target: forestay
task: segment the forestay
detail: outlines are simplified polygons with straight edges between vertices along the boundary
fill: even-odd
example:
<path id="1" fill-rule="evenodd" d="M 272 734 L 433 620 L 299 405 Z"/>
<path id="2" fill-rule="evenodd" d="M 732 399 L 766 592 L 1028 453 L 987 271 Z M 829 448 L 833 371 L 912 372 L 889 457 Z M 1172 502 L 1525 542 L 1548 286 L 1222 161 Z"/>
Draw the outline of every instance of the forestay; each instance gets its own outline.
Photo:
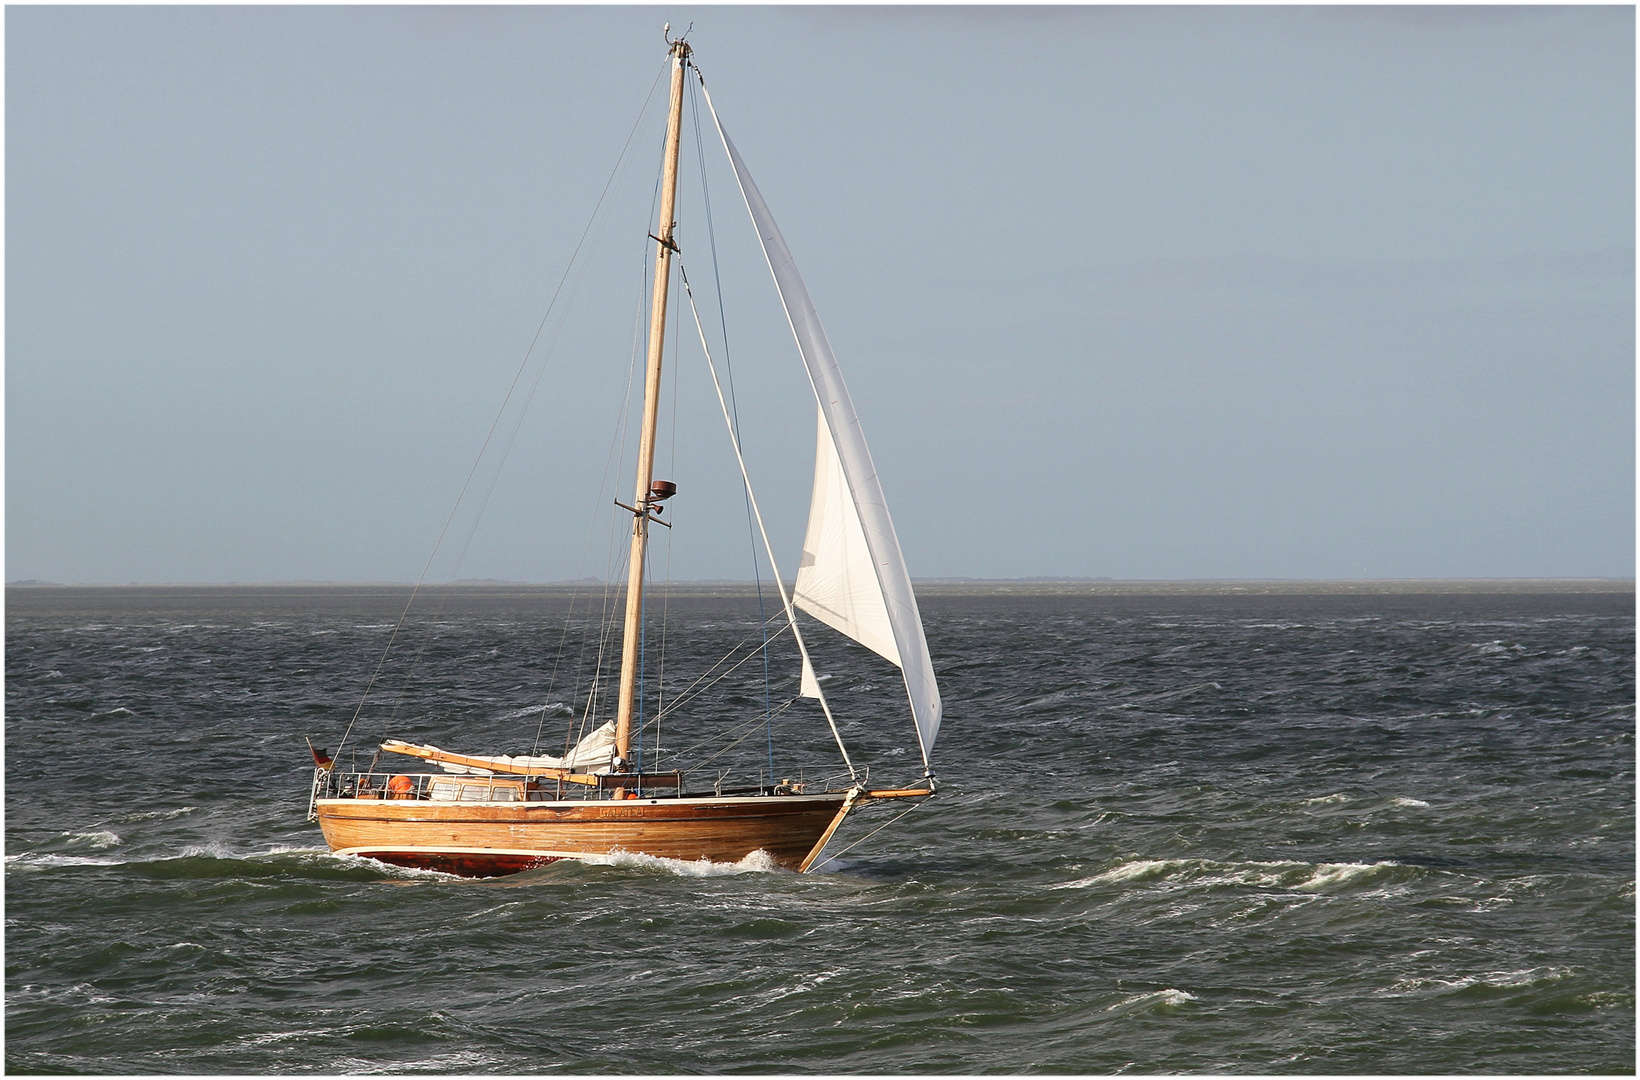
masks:
<path id="1" fill-rule="evenodd" d="M 795 601 L 804 610 L 896 663 L 901 668 L 926 767 L 941 721 L 941 701 L 909 575 L 872 459 L 847 389 L 812 302 L 781 233 L 714 108 L 713 117 L 757 231 L 817 399 L 820 415 L 815 492 Z M 813 686 L 813 671 L 804 670 L 805 690 Z M 865 596 L 872 586 L 876 597 Z"/>

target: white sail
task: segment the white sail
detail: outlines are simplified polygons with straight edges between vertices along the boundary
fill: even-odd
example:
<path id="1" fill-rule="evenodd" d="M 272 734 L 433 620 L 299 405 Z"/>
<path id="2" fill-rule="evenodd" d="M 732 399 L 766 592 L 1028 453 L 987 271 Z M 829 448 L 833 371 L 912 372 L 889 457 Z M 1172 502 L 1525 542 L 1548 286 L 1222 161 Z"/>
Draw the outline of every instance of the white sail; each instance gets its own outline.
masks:
<path id="1" fill-rule="evenodd" d="M 819 416 L 814 481 L 806 536 L 793 593 L 794 604 L 816 618 L 899 666 L 901 658 L 864 530 L 823 415 Z"/>
<path id="2" fill-rule="evenodd" d="M 859 535 L 867 549 L 898 664 L 902 671 L 925 766 L 937 735 L 941 718 L 941 701 L 907 568 L 867 445 L 845 384 L 810 297 L 781 234 L 751 176 L 713 108 L 713 116 L 759 236 L 820 407 L 824 443 L 828 435 L 859 524 Z"/>
<path id="3" fill-rule="evenodd" d="M 800 696 L 824 701 L 823 693 L 820 688 L 818 678 L 813 669 L 810 659 L 805 649 L 801 657 Z"/>

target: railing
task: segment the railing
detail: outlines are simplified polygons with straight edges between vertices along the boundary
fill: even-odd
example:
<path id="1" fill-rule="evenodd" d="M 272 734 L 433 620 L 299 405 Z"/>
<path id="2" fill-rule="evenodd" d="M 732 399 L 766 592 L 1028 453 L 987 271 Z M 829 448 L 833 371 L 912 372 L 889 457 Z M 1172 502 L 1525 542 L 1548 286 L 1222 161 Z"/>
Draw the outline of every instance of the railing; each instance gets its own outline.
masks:
<path id="1" fill-rule="evenodd" d="M 409 773 L 382 771 L 358 771 L 314 769 L 307 820 L 317 819 L 316 803 L 321 799 L 346 799 L 467 803 L 502 803 L 614 799 L 618 792 L 640 793 L 645 797 L 703 797 L 707 792 L 685 793 L 682 773 L 613 775 L 600 776 L 597 788 L 551 778 L 459 773 Z M 709 794 L 717 796 L 782 795 L 828 790 L 834 774 L 810 781 L 800 767 L 795 778 L 788 776 L 770 784 L 760 769 L 754 786 L 729 785 L 732 775 L 726 771 L 717 776 Z M 857 782 L 867 784 L 869 769 L 860 769 Z"/>
<path id="2" fill-rule="evenodd" d="M 314 784 L 315 798 L 373 799 L 474 802 L 552 801 L 579 791 L 596 798 L 595 789 L 551 779 L 444 773 L 326 771 L 316 770 Z"/>

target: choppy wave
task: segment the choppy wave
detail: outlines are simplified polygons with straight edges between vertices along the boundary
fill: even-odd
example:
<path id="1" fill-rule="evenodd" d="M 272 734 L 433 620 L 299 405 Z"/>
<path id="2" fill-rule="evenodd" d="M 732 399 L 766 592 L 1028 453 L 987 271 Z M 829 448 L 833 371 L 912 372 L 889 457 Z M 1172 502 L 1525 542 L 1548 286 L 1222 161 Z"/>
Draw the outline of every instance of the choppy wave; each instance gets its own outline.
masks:
<path id="1" fill-rule="evenodd" d="M 1553 986 L 1571 978 L 1576 974 L 1571 968 L 1535 967 L 1521 970 L 1489 972 L 1473 975 L 1411 977 L 1399 980 L 1382 992 L 1388 994 L 1441 995 L 1464 992 L 1474 989 L 1508 991 Z"/>
<path id="2" fill-rule="evenodd" d="M 66 846 L 99 850 L 120 846 L 123 842 L 122 838 L 116 833 L 106 830 L 98 830 L 87 832 L 68 832 L 60 835 Z"/>
<path id="3" fill-rule="evenodd" d="M 1404 878 L 1419 871 L 1391 861 L 1360 863 L 1252 862 L 1238 863 L 1198 859 L 1130 859 L 1098 874 L 1071 881 L 1049 885 L 1050 890 L 1081 889 L 1124 884 L 1148 885 L 1152 884 L 1185 885 L 1193 887 L 1236 886 L 1304 891 L 1334 890 Z"/>
<path id="4" fill-rule="evenodd" d="M 192 806 L 186 806 L 165 810 L 135 811 L 108 819 L 116 823 L 133 823 L 147 821 L 167 820 L 195 813 L 199 808 Z"/>
<path id="5" fill-rule="evenodd" d="M 560 718 L 572 716 L 574 711 L 570 705 L 562 701 L 511 708 L 496 714 L 495 719 L 504 721 L 546 717 L 551 718 Z"/>
<path id="6" fill-rule="evenodd" d="M 1106 1012 L 1146 1010 L 1170 1010 L 1198 1000 L 1197 996 L 1188 992 L 1170 988 L 1133 995 L 1105 1008 Z"/>
<path id="7" fill-rule="evenodd" d="M 311 766 L 300 731 L 340 733 L 357 702 L 359 656 L 373 662 L 402 608 L 341 591 L 234 606 L 218 593 L 174 617 L 136 603 L 104 613 L 77 589 L 69 612 L 7 607 L 7 1061 L 12 1072 L 240 1074 L 317 1072 L 938 1073 L 1622 1073 L 1635 1062 L 1633 599 L 1290 597 L 929 598 L 922 606 L 948 711 L 934 759 L 947 794 L 905 818 L 864 813 L 846 823 L 823 874 L 793 875 L 758 857 L 730 865 L 619 855 L 478 881 L 330 853 L 305 815 Z M 531 696 L 585 700 L 567 681 L 548 694 L 541 663 L 563 636 L 552 609 L 508 612 L 455 596 L 436 621 L 411 682 L 386 672 L 354 734 L 364 764 L 378 735 L 455 745 L 527 746 L 540 718 Z M 838 723 L 859 763 L 893 776 L 908 744 L 903 692 L 879 657 L 848 646 L 822 663 L 844 694 Z M 666 671 L 703 670 L 758 627 L 755 600 L 672 605 Z M 664 745 L 687 749 L 762 712 L 762 673 L 748 663 L 711 703 L 666 719 Z M 837 772 L 830 732 L 801 701 L 776 719 L 775 771 Z M 111 734 L 137 753 L 115 770 L 55 768 Z M 737 777 L 770 769 L 762 728 L 737 749 Z M 691 780 L 715 783 L 715 761 Z"/>
<path id="8" fill-rule="evenodd" d="M 123 859 L 86 856 L 63 855 L 46 852 L 24 852 L 5 855 L 5 863 L 8 868 L 27 869 L 59 867 L 104 866 L 113 866 L 120 865 L 128 861 Z"/>

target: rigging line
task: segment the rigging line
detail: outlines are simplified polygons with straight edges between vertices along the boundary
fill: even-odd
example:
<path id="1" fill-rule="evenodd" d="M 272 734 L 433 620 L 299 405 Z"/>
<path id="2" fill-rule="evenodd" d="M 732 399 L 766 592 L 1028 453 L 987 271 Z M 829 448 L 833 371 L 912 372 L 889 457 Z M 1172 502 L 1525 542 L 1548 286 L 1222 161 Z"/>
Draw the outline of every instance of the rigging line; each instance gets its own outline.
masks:
<path id="1" fill-rule="evenodd" d="M 664 715 L 664 676 L 668 635 L 668 621 L 671 580 L 672 533 L 669 529 L 666 536 L 666 563 L 665 578 L 667 586 L 663 593 L 663 606 L 661 624 L 661 645 L 658 662 L 656 711 L 654 718 L 654 756 L 656 768 L 659 767 L 661 748 L 661 731 L 660 722 Z M 639 758 L 640 770 L 642 762 Z"/>
<path id="2" fill-rule="evenodd" d="M 933 795 L 914 803 L 910 808 L 891 819 L 826 860 L 830 861 L 841 857 L 879 833 L 925 805 Z M 816 860 L 817 865 L 820 860 Z"/>
<path id="3" fill-rule="evenodd" d="M 644 609 L 648 596 L 647 591 L 641 594 L 637 616 L 639 622 L 637 680 L 637 727 L 638 735 L 636 753 L 640 772 L 643 752 L 642 735 L 644 727 L 645 679 L 646 622 Z M 647 575 L 649 556 L 647 543 L 642 554 L 643 564 L 643 573 Z"/>
<path id="4" fill-rule="evenodd" d="M 491 428 L 468 480 L 470 484 L 516 391 L 519 380 L 540 340 L 540 336 L 557 306 L 566 281 L 572 281 L 568 302 L 573 303 L 585 281 L 589 263 L 575 261 L 590 235 L 595 245 L 607 227 L 608 217 L 599 218 L 599 211 L 610 189 L 630 163 L 626 153 L 653 97 L 658 77 L 650 93 L 595 207 L 593 214 L 571 257 L 571 261 L 557 287 Z M 463 564 L 534 397 L 538 391 L 549 362 L 564 332 L 567 320 L 561 317 L 545 347 L 534 378 L 501 445 L 500 453 L 451 569 L 452 580 Z M 433 636 L 430 629 L 425 633 L 404 677 L 401 694 L 389 714 L 389 724 L 396 720 L 406 699 L 402 696 L 414 683 L 424 656 Z M 444 611 L 454 590 L 453 581 L 441 589 L 432 617 L 435 621 Z M 447 526 L 454 521 L 468 486 L 464 485 Z M 443 533 L 434 550 L 434 559 L 443 541 Z"/>
<path id="5" fill-rule="evenodd" d="M 656 721 L 665 718 L 684 706 L 692 703 L 754 657 L 755 652 L 743 658 L 707 683 L 697 689 L 693 687 L 688 691 L 675 697 L 663 712 L 657 714 Z"/>
<path id="6" fill-rule="evenodd" d="M 718 398 L 729 432 L 731 441 L 771 567 L 772 576 L 781 596 L 782 604 L 804 664 L 812 671 L 812 664 L 786 586 L 780 576 L 770 541 L 752 487 L 739 440 L 734 428 L 715 365 L 712 358 L 687 275 L 682 255 L 678 259 L 680 277 L 691 308 Z M 854 768 L 823 692 L 816 684 L 815 693 L 844 761 L 853 777 Z"/>
<path id="7" fill-rule="evenodd" d="M 432 615 L 435 620 L 444 612 L 454 591 L 454 578 L 463 564 L 501 475 L 529 408 L 544 376 L 548 363 L 564 330 L 565 320 L 560 320 L 542 355 L 542 360 L 510 428 L 502 442 L 498 460 L 489 474 L 487 483 L 450 570 L 452 581 L 436 587 L 439 601 Z M 403 688 L 407 691 L 414 682 L 426 650 L 432 641 L 433 635 L 430 630 L 424 634 L 404 678 Z M 585 279 L 587 265 L 584 261 L 577 272 L 570 293 L 570 303 L 577 296 Z M 389 713 L 389 722 L 396 720 L 404 703 L 402 696 Z M 516 387 L 517 380 L 517 375 L 502 406 L 503 415 Z M 480 450 L 480 463 L 485 452 Z M 602 234 L 601 227 L 594 239 Z M 485 450 L 491 441 L 487 437 Z M 537 343 L 532 340 L 531 351 Z M 538 326 L 537 339 L 541 332 Z M 494 435 L 494 424 L 490 433 Z M 526 366 L 529 358 L 526 353 Z"/>
<path id="8" fill-rule="evenodd" d="M 660 591 L 662 603 L 661 622 L 661 638 L 657 674 L 657 691 L 655 720 L 659 721 L 662 704 L 667 621 L 671 588 L 670 565 L 672 529 L 666 531 L 666 570 Z M 643 737 L 646 726 L 644 719 L 645 702 L 644 696 L 647 638 L 646 610 L 649 597 L 646 589 L 640 605 L 640 655 L 639 672 L 637 746 L 636 761 L 641 772 L 644 752 Z M 675 474 L 677 431 L 677 321 L 678 317 L 675 306 L 670 313 L 673 320 L 671 339 L 674 343 L 674 363 L 671 371 L 673 386 L 671 441 L 669 446 L 667 468 Z M 645 544 L 645 575 L 649 576 L 651 544 Z M 676 233 L 676 219 L 674 219 L 674 236 Z"/>
<path id="9" fill-rule="evenodd" d="M 707 669 L 697 677 L 695 682 L 680 693 L 686 693 L 715 672 L 720 665 L 725 663 L 735 656 L 746 643 L 752 640 L 753 636 L 749 634 L 738 642 Z"/>
<path id="10" fill-rule="evenodd" d="M 694 772 L 705 768 L 721 758 L 730 751 L 735 749 L 757 733 L 757 727 L 761 725 L 762 718 L 758 717 L 746 734 L 725 745 L 717 752 L 693 763 L 689 769 L 684 771 Z"/>
<path id="11" fill-rule="evenodd" d="M 568 755 L 571 744 L 586 736 L 588 724 L 597 717 L 604 685 L 604 671 L 613 625 L 615 600 L 618 594 L 617 578 L 624 578 L 625 545 L 619 544 L 619 530 L 615 519 L 603 513 L 602 498 L 609 493 L 624 464 L 625 442 L 643 334 L 644 306 L 648 296 L 651 252 L 647 244 L 639 245 L 637 292 L 633 309 L 628 371 L 599 488 L 598 505 L 589 520 L 586 550 L 590 550 L 590 541 L 599 522 L 606 522 L 605 577 L 601 592 L 601 604 L 596 624 L 596 650 L 584 708 L 581 712 L 578 731 L 573 712 L 566 726 L 563 753 Z M 587 636 L 583 634 L 580 655 L 577 665 L 576 689 L 578 695 L 586 652 Z M 658 197 L 658 182 L 652 193 L 651 212 Z"/>
<path id="12" fill-rule="evenodd" d="M 673 529 L 666 529 L 665 587 L 662 592 L 661 643 L 657 674 L 657 689 L 655 723 L 655 765 L 659 767 L 661 748 L 660 744 L 661 732 L 659 723 L 664 714 L 664 675 L 669 626 L 669 604 L 672 587 L 671 559 L 673 551 Z M 681 342 L 676 328 L 681 317 L 674 304 L 671 314 L 673 322 L 671 337 L 674 343 L 674 362 L 671 373 L 673 382 L 671 436 L 668 454 L 668 468 L 672 475 L 677 475 L 677 443 L 680 426 L 678 403 Z M 641 770 L 642 758 L 640 753 L 639 762 Z M 642 731 L 641 724 L 639 734 L 641 741 Z M 674 221 L 674 237 L 677 230 Z"/>
<path id="13" fill-rule="evenodd" d="M 700 114 L 694 83 L 689 83 L 689 90 L 709 247 L 714 277 L 714 290 L 719 312 L 719 327 L 723 345 L 733 429 L 738 439 L 738 408 L 721 283 L 720 265 L 715 237 L 715 227 L 710 198 Z M 765 627 L 765 648 L 767 622 L 761 585 L 760 561 L 758 557 L 751 502 L 748 489 L 743 492 L 760 619 Z M 767 752 L 770 775 L 774 774 L 774 749 L 771 704 L 771 677 L 769 652 L 764 651 L 764 693 L 765 715 L 768 720 L 767 733 Z"/>
<path id="14" fill-rule="evenodd" d="M 549 693 L 556 680 L 569 635 L 574 606 L 585 571 L 593 537 L 599 524 L 608 520 L 603 511 L 603 496 L 611 490 L 612 477 L 617 470 L 618 457 L 623 460 L 624 433 L 631 393 L 641 326 L 643 304 L 647 291 L 648 246 L 644 245 L 640 265 L 638 296 L 633 318 L 633 340 L 626 383 L 598 491 L 597 507 L 589 517 L 580 560 L 576 573 L 577 580 L 549 680 Z M 580 677 L 584 670 L 588 636 L 583 630 L 576 663 L 571 700 L 579 697 Z M 597 625 L 601 627 L 608 610 L 610 584 L 607 579 L 602 585 L 603 605 Z M 568 754 L 574 724 L 575 710 L 572 705 L 563 754 Z M 544 712 L 532 747 L 532 756 L 538 754 L 546 717 Z"/>
<path id="15" fill-rule="evenodd" d="M 715 736 L 711 739 L 704 740 L 678 753 L 675 758 L 680 759 L 720 738 L 725 738 L 739 730 L 746 730 L 745 734 L 724 745 L 712 754 L 693 763 L 688 771 L 692 771 L 704 768 L 738 746 L 757 733 L 757 728 L 762 722 L 762 717 L 755 717 L 752 721 Z M 779 715 L 798 700 L 794 697 L 775 709 L 775 714 Z"/>
<path id="16" fill-rule="evenodd" d="M 887 606 L 898 652 L 907 660 L 901 638 L 911 643 L 913 665 L 900 665 L 926 776 L 933 776 L 930 754 L 940 720 L 939 694 L 909 575 L 859 423 L 812 300 L 797 271 L 793 257 L 762 196 L 718 116 L 703 79 L 698 80 L 773 278 L 818 405 L 839 458 L 853 463 L 842 471 L 857 511 L 872 519 L 871 528 L 860 532 L 873 556 L 873 573 Z M 840 433 L 850 436 L 837 443 Z"/>
<path id="17" fill-rule="evenodd" d="M 690 696 L 678 695 L 664 712 L 668 715 L 683 705 L 693 700 L 752 659 L 758 654 L 754 651 L 723 672 Z M 769 640 L 775 640 L 786 631 L 784 627 Z M 659 713 L 656 718 L 660 718 Z"/>
<path id="18" fill-rule="evenodd" d="M 585 706 L 577 734 L 573 719 L 566 727 L 564 754 L 568 755 L 572 742 L 586 736 L 588 723 L 596 719 L 605 683 L 604 672 L 614 630 L 614 613 L 619 592 L 617 581 L 625 578 L 624 567 L 629 548 L 620 542 L 622 531 L 616 518 L 606 515 L 601 505 L 594 513 L 589 531 L 601 520 L 606 524 L 605 580 L 602 592 L 602 604 L 597 623 L 597 647 Z M 624 465 L 625 440 L 631 412 L 631 404 L 642 339 L 644 308 L 648 293 L 650 253 L 647 245 L 643 245 L 639 262 L 640 272 L 633 318 L 628 374 L 606 463 L 601 492 L 607 492 Z"/>
<path id="19" fill-rule="evenodd" d="M 346 743 L 390 654 L 397 636 L 451 524 L 518 383 L 524 372 L 538 340 L 575 265 L 576 258 L 598 218 L 599 213 L 654 96 L 656 90 L 669 65 L 663 65 L 652 84 L 645 101 L 598 199 L 539 325 L 524 356 L 460 492 L 397 622 L 382 655 L 338 744 L 338 756 Z"/>
<path id="20" fill-rule="evenodd" d="M 491 474 L 483 497 L 474 516 L 472 525 L 452 568 L 452 576 L 457 572 L 462 564 L 503 470 L 534 397 L 538 391 L 548 365 L 547 361 L 552 356 L 565 330 L 567 319 L 560 319 L 547 343 L 542 362 L 539 366 L 509 431 L 501 445 L 500 458 Z M 576 272 L 569 296 L 569 303 L 573 303 L 585 281 L 588 268 L 588 262 L 582 262 Z M 594 244 L 600 239 L 608 226 L 608 218 L 604 217 L 593 235 Z M 533 351 L 548 320 L 545 316 L 531 345 Z M 623 159 L 617 162 L 617 174 L 622 168 L 625 160 L 623 147 Z M 562 291 L 564 283 L 561 279 L 558 291 Z M 613 181 L 613 176 L 605 188 L 606 192 Z M 553 304 L 555 304 L 559 293 L 555 292 Z M 587 234 L 583 233 L 582 244 L 586 239 Z M 552 314 L 549 306 L 548 317 Z M 640 114 L 639 123 L 643 120 Z"/>
<path id="21" fill-rule="evenodd" d="M 719 675 L 704 686 L 700 685 L 715 674 L 722 664 L 727 663 L 748 642 L 752 640 L 751 634 L 735 645 L 692 683 L 677 695 L 666 708 L 667 713 L 674 711 L 685 700 L 692 700 L 724 676 Z M 758 650 L 754 650 L 728 670 L 733 670 L 744 664 Z M 765 636 L 765 644 L 758 649 L 767 647 L 767 643 L 785 632 L 784 626 L 773 638 Z"/>
<path id="22" fill-rule="evenodd" d="M 590 237 L 595 245 L 608 226 L 608 216 L 598 216 L 606 197 L 618 178 L 631 165 L 627 153 L 653 98 L 662 75 L 658 74 L 610 176 L 606 181 L 588 224 L 581 236 L 526 352 L 524 360 L 514 378 L 475 465 L 475 473 L 516 390 L 520 378 L 540 342 L 540 337 L 558 304 L 566 283 L 572 280 L 568 300 L 573 303 L 586 279 L 589 263 L 575 261 Z M 501 445 L 500 454 L 451 570 L 452 580 L 463 564 L 534 397 L 538 391 L 551 357 L 564 332 L 567 320 L 560 318 L 542 354 L 542 360 L 511 426 Z M 405 676 L 404 689 L 413 683 L 431 637 L 430 631 L 423 640 Z M 442 615 L 451 593 L 447 588 L 441 595 L 433 618 Z M 389 715 L 395 719 L 403 703 L 402 698 Z"/>
<path id="23" fill-rule="evenodd" d="M 508 431 L 501 443 L 499 458 L 489 476 L 487 484 L 450 571 L 452 580 L 463 564 L 483 517 L 534 397 L 538 391 L 549 362 L 564 332 L 567 320 L 560 319 L 547 343 L 535 375 Z M 517 387 L 518 381 L 539 341 L 542 330 L 551 316 L 571 272 L 574 276 L 569 295 L 569 303 L 573 303 L 585 281 L 589 265 L 585 260 L 578 264 L 572 263 L 558 287 L 526 354 L 524 363 L 509 389 L 497 418 L 497 424 L 504 415 Z M 430 632 L 425 634 L 405 676 L 404 689 L 412 685 L 432 636 Z M 601 224 L 595 214 L 576 249 L 577 254 L 590 233 L 595 245 L 607 227 L 608 217 L 603 218 Z M 434 613 L 435 620 L 444 611 L 453 592 L 453 580 L 439 594 L 439 601 Z M 624 166 L 624 147 L 623 158 L 617 162 L 615 173 L 605 187 L 606 192 Z M 475 472 L 492 440 L 488 435 L 475 466 Z M 403 702 L 402 697 L 390 713 L 390 719 L 396 719 Z M 494 435 L 496 425 L 492 424 L 490 436 Z M 458 497 L 457 509 L 461 501 Z"/>
<path id="24" fill-rule="evenodd" d="M 610 591 L 614 586 L 616 576 L 615 571 L 617 567 L 622 571 L 620 578 L 627 579 L 630 568 L 630 545 L 624 546 L 617 545 L 616 540 L 619 530 L 612 528 L 611 535 L 610 555 L 608 565 L 610 569 L 610 586 L 606 588 L 606 597 L 610 596 Z M 667 137 L 664 133 L 661 140 L 660 167 L 657 172 L 652 191 L 651 205 L 647 220 L 657 220 L 658 210 L 665 171 Z M 651 289 L 659 287 L 658 277 L 651 286 L 651 267 L 647 250 L 643 260 L 645 289 L 640 295 L 640 319 L 644 299 L 648 299 Z M 624 464 L 624 436 L 631 408 L 631 374 L 629 369 L 629 380 L 626 400 L 623 404 L 623 411 L 620 428 L 622 439 L 620 462 Z M 606 623 L 602 630 L 605 635 L 613 635 L 614 629 L 615 608 L 606 605 Z M 638 697 L 638 709 L 640 721 L 639 730 L 642 730 L 642 710 L 643 702 L 642 685 L 641 640 L 640 643 L 640 661 L 638 667 L 639 692 Z M 634 366 L 637 361 L 639 325 L 635 324 L 634 350 L 632 360 Z M 598 675 L 602 675 L 602 658 Z M 623 655 L 620 659 L 624 663 L 624 642 Z M 601 645 L 600 659 L 604 651 Z M 640 610 L 640 631 L 642 626 Z M 611 522 L 619 520 L 612 517 Z"/>
<path id="25" fill-rule="evenodd" d="M 733 735 L 737 732 L 754 730 L 761 722 L 761 716 L 730 727 L 726 730 L 715 733 L 675 753 L 673 758 L 679 758 L 700 751 L 718 741 Z M 778 708 L 783 709 L 788 707 L 798 699 L 793 698 Z"/>
<path id="26" fill-rule="evenodd" d="M 612 445 L 611 485 L 619 485 L 616 475 L 624 472 L 628 430 L 632 423 L 632 406 L 639 372 L 645 362 L 647 316 L 646 309 L 651 289 L 652 251 L 648 244 L 641 244 L 639 285 L 633 310 L 632 333 L 627 381 L 620 412 L 617 418 L 615 441 Z M 600 632 L 604 635 L 600 648 L 605 651 L 616 630 L 615 620 L 630 558 L 629 526 L 620 515 L 609 515 L 605 507 L 607 530 L 605 608 Z M 649 217 L 653 218 L 659 197 L 660 181 L 658 177 L 652 195 Z M 603 680 L 602 659 L 597 677 Z"/>

